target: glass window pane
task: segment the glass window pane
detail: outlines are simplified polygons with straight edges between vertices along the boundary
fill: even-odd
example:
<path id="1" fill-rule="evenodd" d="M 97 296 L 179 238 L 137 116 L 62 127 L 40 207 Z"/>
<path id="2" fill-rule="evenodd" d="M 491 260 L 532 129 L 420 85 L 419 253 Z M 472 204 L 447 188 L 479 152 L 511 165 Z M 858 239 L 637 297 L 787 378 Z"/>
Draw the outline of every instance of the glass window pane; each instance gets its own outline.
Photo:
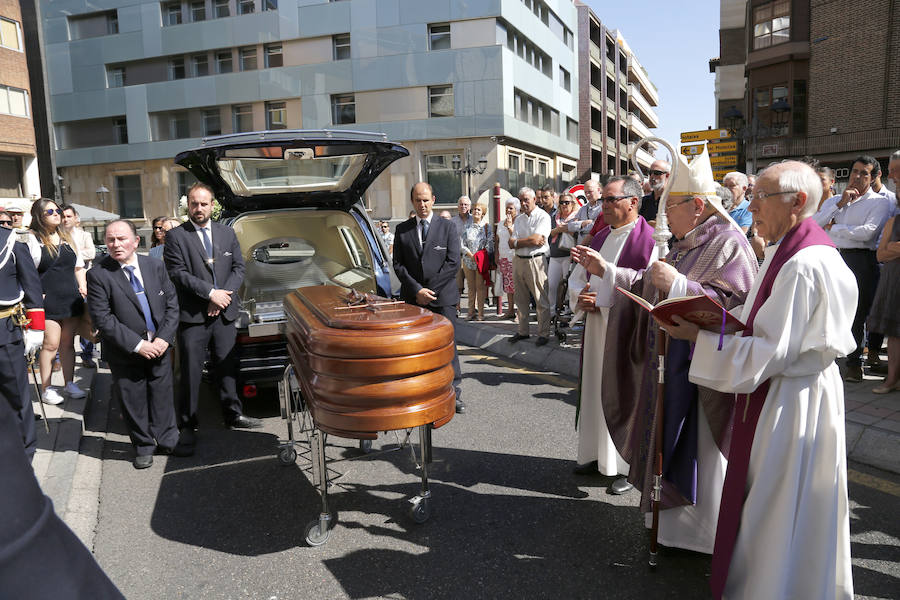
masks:
<path id="1" fill-rule="evenodd" d="M 232 55 L 230 51 L 224 51 L 216 53 L 217 61 L 217 67 L 218 73 L 231 73 L 233 69 L 232 66 Z"/>
<path id="2" fill-rule="evenodd" d="M 8 91 L 5 86 L 0 86 L 0 113 L 6 114 L 10 114 Z"/>
<path id="3" fill-rule="evenodd" d="M 21 50 L 18 35 L 18 30 L 16 22 L 5 19 L 0 19 L 0 45 L 17 50 Z"/>
<path id="4" fill-rule="evenodd" d="M 451 49 L 450 31 L 450 24 L 444 24 L 442 25 L 432 25 L 429 27 L 430 39 L 430 49 L 432 50 Z"/>
<path id="5" fill-rule="evenodd" d="M 454 112 L 453 91 L 452 86 L 436 86 L 429 88 L 430 117 L 442 117 L 453 116 Z"/>
<path id="6" fill-rule="evenodd" d="M 246 47 L 240 49 L 241 69 L 242 71 L 255 70 L 257 69 L 257 64 L 256 47 Z"/>
<path id="7" fill-rule="evenodd" d="M 287 127 L 286 118 L 286 102 L 269 102 L 267 105 L 267 129 L 284 129 Z"/>
<path id="8" fill-rule="evenodd" d="M 194 22 L 204 21 L 206 17 L 205 1 L 201 0 L 197 1 L 191 2 L 191 20 Z"/>
<path id="9" fill-rule="evenodd" d="M 115 177 L 116 185 L 116 191 L 120 216 L 124 218 L 143 218 L 143 207 L 140 175 L 135 175 L 124 175 Z"/>
<path id="10" fill-rule="evenodd" d="M 426 180 L 432 187 L 436 200 L 435 204 L 452 205 L 456 203 L 462 191 L 462 176 L 452 169 L 452 155 L 447 153 L 442 155 L 430 155 L 426 157 Z"/>
<path id="11" fill-rule="evenodd" d="M 208 109 L 203 111 L 204 129 L 204 135 L 210 136 L 213 135 L 218 135 L 222 134 L 221 125 L 220 113 L 219 109 Z"/>
<path id="12" fill-rule="evenodd" d="M 230 11 L 229 0 L 215 0 L 215 14 L 216 18 L 230 17 Z"/>
<path id="13" fill-rule="evenodd" d="M 28 116 L 27 105 L 27 95 L 25 91 L 9 88 L 9 113 L 13 115 L 26 117 Z"/>
<path id="14" fill-rule="evenodd" d="M 238 0 L 238 15 L 250 14 L 254 12 L 255 8 L 254 4 L 254 0 Z"/>
<path id="15" fill-rule="evenodd" d="M 265 47 L 265 60 L 267 68 L 283 67 L 283 62 L 282 45 L 270 45 Z"/>

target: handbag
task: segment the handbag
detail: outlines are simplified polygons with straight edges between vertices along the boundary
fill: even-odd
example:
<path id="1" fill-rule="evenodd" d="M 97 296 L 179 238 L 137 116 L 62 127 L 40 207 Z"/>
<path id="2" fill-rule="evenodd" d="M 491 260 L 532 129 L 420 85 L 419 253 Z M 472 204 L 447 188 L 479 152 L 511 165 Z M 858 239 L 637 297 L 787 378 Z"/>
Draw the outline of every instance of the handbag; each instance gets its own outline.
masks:
<path id="1" fill-rule="evenodd" d="M 571 250 L 575 245 L 575 241 L 574 236 L 570 233 L 567 232 L 560 234 L 560 239 L 558 244 L 558 248 L 564 250 Z"/>

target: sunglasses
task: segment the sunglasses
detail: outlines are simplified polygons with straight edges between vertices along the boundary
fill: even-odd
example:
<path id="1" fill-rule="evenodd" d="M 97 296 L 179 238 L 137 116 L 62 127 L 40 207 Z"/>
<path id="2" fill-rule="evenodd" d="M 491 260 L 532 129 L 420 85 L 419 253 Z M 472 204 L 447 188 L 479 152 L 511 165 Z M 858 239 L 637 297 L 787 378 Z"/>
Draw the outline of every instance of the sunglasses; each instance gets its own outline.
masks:
<path id="1" fill-rule="evenodd" d="M 626 195 L 617 195 L 615 196 L 601 197 L 601 202 L 606 203 L 613 203 L 622 199 L 631 198 L 634 196 Z"/>
<path id="2" fill-rule="evenodd" d="M 156 230 L 162 230 L 165 228 L 162 226 L 153 226 L 153 229 Z"/>
<path id="3" fill-rule="evenodd" d="M 62 210 L 58 208 L 56 209 L 46 209 L 45 212 L 46 215 L 50 216 L 54 214 L 60 215 L 62 214 Z"/>
<path id="4" fill-rule="evenodd" d="M 4 226 L 11 225 L 13 221 L 9 220 L 0 220 L 0 226 Z"/>
<path id="5" fill-rule="evenodd" d="M 569 201 L 560 201 L 559 204 L 562 205 L 566 205 L 573 204 L 573 202 Z"/>
<path id="6" fill-rule="evenodd" d="M 648 171 L 649 175 L 658 176 L 660 176 L 668 174 L 668 172 L 659 170 L 650 170 Z"/>

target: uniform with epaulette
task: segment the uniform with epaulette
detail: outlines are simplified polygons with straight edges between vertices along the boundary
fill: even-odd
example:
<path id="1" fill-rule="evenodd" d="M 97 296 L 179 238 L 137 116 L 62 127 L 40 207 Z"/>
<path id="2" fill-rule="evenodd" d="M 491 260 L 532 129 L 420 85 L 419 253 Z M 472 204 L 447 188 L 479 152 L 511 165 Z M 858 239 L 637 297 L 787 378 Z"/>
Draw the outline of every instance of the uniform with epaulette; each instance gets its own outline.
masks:
<path id="1" fill-rule="evenodd" d="M 18 416 L 18 423 L 27 457 L 32 458 L 36 449 L 34 417 L 29 390 L 25 356 L 39 348 L 43 340 L 44 318 L 42 288 L 39 276 L 26 244 L 18 242 L 13 230 L 0 228 L 0 349 L 0 401 L 6 402 Z"/>

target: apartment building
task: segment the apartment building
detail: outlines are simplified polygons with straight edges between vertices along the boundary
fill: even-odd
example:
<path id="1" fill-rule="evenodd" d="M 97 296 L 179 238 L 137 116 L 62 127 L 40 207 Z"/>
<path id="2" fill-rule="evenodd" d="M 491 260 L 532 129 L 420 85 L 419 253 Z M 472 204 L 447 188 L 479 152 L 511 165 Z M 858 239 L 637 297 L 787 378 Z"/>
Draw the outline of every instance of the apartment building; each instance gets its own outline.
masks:
<path id="1" fill-rule="evenodd" d="M 749 171 L 759 170 L 772 162 L 809 155 L 836 170 L 839 180 L 847 180 L 851 159 L 862 153 L 873 155 L 886 165 L 890 153 L 900 147 L 900 99 L 890 86 L 900 78 L 900 6 L 889 0 L 858 0 L 849 11 L 847 3 L 836 0 L 721 0 L 720 58 L 710 62 L 717 75 L 718 126 L 735 129 L 744 142 L 743 161 Z"/>
<path id="2" fill-rule="evenodd" d="M 109 209 L 140 222 L 173 211 L 193 178 L 171 160 L 177 152 L 199 145 L 205 136 L 269 129 L 349 129 L 381 132 L 408 147 L 411 154 L 380 177 L 365 198 L 374 216 L 388 218 L 407 215 L 409 189 L 418 179 L 432 182 L 440 205 L 454 205 L 460 193 L 482 194 L 497 181 L 514 192 L 518 185 L 573 181 L 578 157 L 578 71 L 575 52 L 577 17 L 573 0 L 484 0 L 480 2 L 400 0 L 109 0 L 101 10 L 80 0 L 39 0 L 56 156 L 67 200 Z M 483 157 L 484 173 L 465 174 L 465 165 L 477 166 Z"/>
<path id="3" fill-rule="evenodd" d="M 659 105 L 658 92 L 646 71 L 619 32 L 605 26 L 589 6 L 578 2 L 578 6 L 579 118 L 580 122 L 578 172 L 580 179 L 586 179 L 591 172 L 606 175 L 627 173 L 634 168 L 627 160 L 636 141 L 653 135 L 652 130 L 660 124 L 653 108 Z M 638 149 L 636 158 L 644 171 L 653 160 L 651 153 L 656 147 L 652 144 Z"/>
<path id="4" fill-rule="evenodd" d="M 40 196 L 41 192 L 37 164 L 34 128 L 32 118 L 31 96 L 20 8 L 17 0 L 0 0 L 0 206 L 8 206 L 14 200 L 27 199 L 32 196 Z"/>

